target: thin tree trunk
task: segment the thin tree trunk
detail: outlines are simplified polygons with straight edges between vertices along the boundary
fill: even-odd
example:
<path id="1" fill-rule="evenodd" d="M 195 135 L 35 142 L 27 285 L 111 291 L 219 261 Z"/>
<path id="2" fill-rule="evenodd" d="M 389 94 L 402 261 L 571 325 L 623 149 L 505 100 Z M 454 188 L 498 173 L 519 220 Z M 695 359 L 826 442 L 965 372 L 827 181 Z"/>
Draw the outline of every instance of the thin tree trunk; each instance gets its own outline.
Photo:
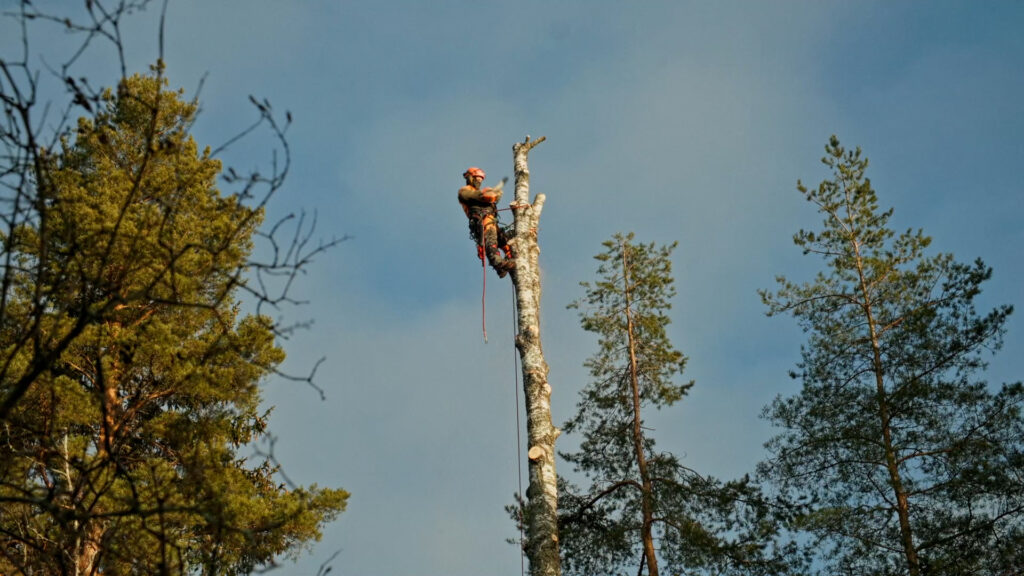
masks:
<path id="1" fill-rule="evenodd" d="M 551 388 L 547 381 L 548 367 L 543 355 L 540 333 L 540 310 L 541 288 L 537 234 L 539 218 L 546 197 L 539 193 L 532 205 L 529 201 L 529 173 L 527 159 L 530 150 L 545 139 L 530 140 L 528 135 L 523 143 L 514 144 L 515 196 L 513 207 L 515 232 L 513 241 L 518 253 L 512 275 L 518 312 L 518 331 L 516 345 L 521 358 L 527 413 L 529 481 L 525 514 L 526 532 L 525 548 L 532 576 L 556 576 L 560 574 L 560 564 L 557 517 L 557 478 L 555 470 L 555 441 L 560 432 L 552 423 L 550 408 Z"/>
<path id="2" fill-rule="evenodd" d="M 909 502 L 907 492 L 902 481 L 892 440 L 891 417 L 884 385 L 884 369 L 876 323 L 873 313 L 872 300 L 869 293 L 864 272 L 864 266 L 859 244 L 855 241 L 853 245 L 855 253 L 863 306 L 869 329 L 873 354 L 872 369 L 875 377 L 876 391 L 886 465 L 890 480 L 890 484 L 896 499 L 896 509 L 904 553 L 908 567 L 909 576 L 920 576 L 920 565 L 909 517 Z"/>
<path id="3" fill-rule="evenodd" d="M 644 451 L 644 439 L 641 425 L 639 384 L 631 306 L 631 296 L 628 254 L 629 244 L 623 240 L 621 245 L 623 277 L 623 291 L 625 299 L 625 314 L 627 322 L 627 333 L 630 363 L 630 378 L 633 400 L 633 438 L 635 454 L 642 485 L 642 512 L 641 539 L 649 576 L 659 576 L 652 531 L 653 519 L 653 488 Z"/>
<path id="4" fill-rule="evenodd" d="M 99 389 L 102 421 L 99 427 L 99 436 L 97 440 L 97 459 L 99 466 L 96 470 L 83 476 L 82 481 L 101 484 L 89 486 L 87 493 L 93 494 L 89 513 L 99 513 L 94 507 L 99 494 L 107 490 L 108 474 L 113 468 L 116 439 L 118 432 L 117 413 L 121 405 L 120 386 L 122 370 L 119 358 L 120 351 L 115 343 L 122 327 L 119 322 L 111 322 L 107 324 L 110 334 L 110 340 L 105 353 L 95 358 L 96 368 L 95 380 Z M 105 534 L 106 522 L 96 518 L 87 518 L 76 530 L 76 547 L 79 553 L 76 569 L 77 576 L 92 576 L 98 573 L 99 567 L 97 561 L 101 551 L 101 544 Z M 109 371 L 103 369 L 103 355 L 111 359 Z"/>
<path id="5" fill-rule="evenodd" d="M 101 543 L 103 535 L 103 529 L 98 522 L 94 521 L 86 527 L 86 534 L 84 539 L 81 543 L 80 554 L 76 566 L 76 574 L 83 576 L 92 576 L 96 574 L 98 570 L 97 561 L 101 548 Z"/>

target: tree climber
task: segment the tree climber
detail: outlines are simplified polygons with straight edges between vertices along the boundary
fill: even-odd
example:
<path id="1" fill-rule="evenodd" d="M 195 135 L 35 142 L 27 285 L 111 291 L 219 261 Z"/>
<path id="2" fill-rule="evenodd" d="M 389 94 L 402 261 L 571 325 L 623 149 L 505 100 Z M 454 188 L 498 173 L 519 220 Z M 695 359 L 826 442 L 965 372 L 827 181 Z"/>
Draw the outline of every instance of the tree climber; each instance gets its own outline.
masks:
<path id="1" fill-rule="evenodd" d="M 463 175 L 467 184 L 458 190 L 458 199 L 469 221 L 470 233 L 477 245 L 478 255 L 482 262 L 485 254 L 491 266 L 502 279 L 515 267 L 515 252 L 509 244 L 504 230 L 498 225 L 496 204 L 501 199 L 503 192 L 502 187 L 507 179 L 503 179 L 496 187 L 479 188 L 485 177 L 485 172 L 478 167 L 470 167 Z"/>

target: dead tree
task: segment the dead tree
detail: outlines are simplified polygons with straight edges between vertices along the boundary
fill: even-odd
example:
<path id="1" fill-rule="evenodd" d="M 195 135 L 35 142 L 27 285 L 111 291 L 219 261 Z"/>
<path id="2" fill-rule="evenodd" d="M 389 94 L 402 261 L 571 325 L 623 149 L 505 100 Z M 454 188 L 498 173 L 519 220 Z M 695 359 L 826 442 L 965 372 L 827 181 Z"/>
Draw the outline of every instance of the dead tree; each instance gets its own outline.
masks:
<path id="1" fill-rule="evenodd" d="M 514 217 L 514 241 L 518 254 L 512 277 L 518 311 L 516 344 L 521 360 L 527 412 L 529 480 L 523 520 L 526 528 L 526 541 L 524 545 L 529 562 L 531 576 L 555 576 L 561 573 L 560 566 L 557 518 L 557 478 L 555 468 L 555 441 L 560 432 L 552 423 L 550 408 L 551 388 L 547 381 L 548 367 L 543 355 L 540 332 L 541 279 L 538 263 L 539 249 L 537 239 L 538 222 L 545 200 L 545 194 L 538 194 L 531 205 L 529 198 L 529 173 L 527 159 L 530 149 L 544 141 L 544 137 L 531 141 L 528 135 L 523 142 L 514 144 L 515 196 L 512 206 Z"/>

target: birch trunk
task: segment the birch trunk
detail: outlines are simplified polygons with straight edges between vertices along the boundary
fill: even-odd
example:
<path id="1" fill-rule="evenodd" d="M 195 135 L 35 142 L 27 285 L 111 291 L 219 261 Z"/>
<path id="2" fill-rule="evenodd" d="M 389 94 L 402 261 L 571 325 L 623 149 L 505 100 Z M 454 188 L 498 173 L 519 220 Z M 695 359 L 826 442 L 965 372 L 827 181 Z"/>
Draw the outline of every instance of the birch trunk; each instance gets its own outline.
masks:
<path id="1" fill-rule="evenodd" d="M 556 576 L 560 574 L 560 565 L 557 518 L 557 478 L 555 468 L 555 441 L 560 432 L 552 423 L 550 408 L 551 388 L 547 381 L 548 367 L 543 355 L 540 332 L 540 310 L 541 288 L 537 234 L 539 219 L 546 197 L 539 193 L 531 205 L 529 199 L 528 153 L 535 146 L 544 141 L 544 137 L 531 141 L 528 135 L 523 142 L 514 145 L 515 194 L 513 205 L 514 223 L 514 242 L 518 253 L 512 277 L 518 309 L 516 345 L 521 358 L 527 413 L 529 480 L 525 513 L 526 535 L 525 547 L 531 576 Z"/>

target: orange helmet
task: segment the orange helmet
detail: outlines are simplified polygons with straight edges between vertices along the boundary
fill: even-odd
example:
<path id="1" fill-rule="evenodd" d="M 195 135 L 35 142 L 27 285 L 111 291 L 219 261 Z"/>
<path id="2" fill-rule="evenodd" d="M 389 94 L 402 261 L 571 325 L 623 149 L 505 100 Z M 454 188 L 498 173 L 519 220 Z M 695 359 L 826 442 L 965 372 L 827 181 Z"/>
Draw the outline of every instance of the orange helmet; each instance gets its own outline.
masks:
<path id="1" fill-rule="evenodd" d="M 470 167 L 463 174 L 464 178 L 479 176 L 481 178 L 485 178 L 485 172 L 481 169 L 477 167 Z"/>

